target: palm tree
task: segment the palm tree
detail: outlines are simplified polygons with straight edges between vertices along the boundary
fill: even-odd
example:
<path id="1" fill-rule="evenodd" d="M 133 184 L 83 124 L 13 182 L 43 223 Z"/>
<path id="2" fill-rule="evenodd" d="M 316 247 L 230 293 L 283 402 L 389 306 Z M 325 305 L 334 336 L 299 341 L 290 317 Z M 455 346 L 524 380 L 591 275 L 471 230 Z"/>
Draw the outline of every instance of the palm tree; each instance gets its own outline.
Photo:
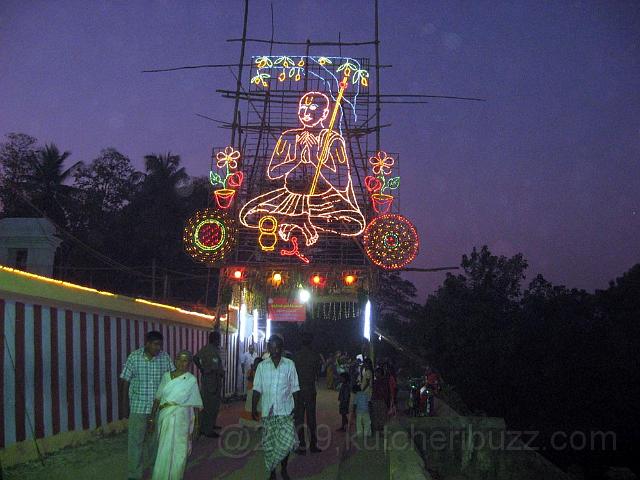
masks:
<path id="1" fill-rule="evenodd" d="M 150 190 L 155 193 L 170 194 L 175 194 L 175 191 L 180 182 L 185 181 L 188 177 L 184 167 L 180 166 L 181 160 L 179 155 L 174 155 L 169 152 L 164 155 L 152 154 L 144 156 L 145 164 L 146 174 L 143 186 L 146 190 Z"/>
<path id="2" fill-rule="evenodd" d="M 128 245 L 126 254 L 136 256 L 130 260 L 139 264 L 167 266 L 176 258 L 180 258 L 182 254 L 181 234 L 185 218 L 185 204 L 188 200 L 179 195 L 177 190 L 181 183 L 188 181 L 189 177 L 184 167 L 180 165 L 181 161 L 180 156 L 169 152 L 165 154 L 152 154 L 144 156 L 145 166 L 144 178 L 131 202 L 123 211 L 123 221 L 125 225 L 126 239 L 118 243 Z"/>
<path id="3" fill-rule="evenodd" d="M 67 151 L 61 152 L 54 143 L 43 146 L 31 160 L 30 171 L 25 178 L 25 185 L 29 191 L 25 192 L 30 198 L 37 213 L 46 215 L 59 225 L 66 225 L 68 210 L 74 200 L 73 195 L 75 188 L 65 183 L 83 162 L 77 162 L 68 168 L 64 169 L 64 163 L 71 153 Z"/>

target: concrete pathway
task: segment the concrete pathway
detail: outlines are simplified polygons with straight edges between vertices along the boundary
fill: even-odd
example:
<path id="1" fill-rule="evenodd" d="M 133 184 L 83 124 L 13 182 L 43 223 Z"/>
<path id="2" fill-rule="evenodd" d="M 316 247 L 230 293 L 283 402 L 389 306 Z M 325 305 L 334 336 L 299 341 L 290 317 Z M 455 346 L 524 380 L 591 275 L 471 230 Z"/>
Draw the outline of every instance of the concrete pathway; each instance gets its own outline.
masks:
<path id="1" fill-rule="evenodd" d="M 383 480 L 389 477 L 388 457 L 384 451 L 384 441 L 382 436 L 372 437 L 365 442 L 357 439 L 354 432 L 348 434 L 335 431 L 341 425 L 338 410 L 337 392 L 321 389 L 318 393 L 317 405 L 318 417 L 318 443 L 323 452 L 303 456 L 292 454 L 289 463 L 290 478 L 315 480 L 334 479 Z M 221 439 L 200 438 L 194 446 L 185 475 L 185 480 L 207 480 L 220 479 L 239 480 L 267 478 L 260 443 L 260 434 L 244 429 L 237 424 L 243 405 L 242 401 L 223 405 L 219 418 L 223 435 Z M 126 433 L 104 438 L 86 445 L 63 450 L 45 459 L 45 465 L 34 463 L 17 467 L 5 472 L 5 479 L 33 480 L 45 478 L 49 480 L 85 479 L 100 480 L 115 480 L 126 479 Z"/>
<path id="2" fill-rule="evenodd" d="M 304 455 L 291 454 L 288 471 L 292 478 L 316 480 L 333 479 L 358 479 L 377 480 L 387 479 L 389 468 L 384 453 L 382 437 L 373 437 L 365 444 L 357 439 L 353 431 L 349 434 L 335 431 L 340 425 L 337 392 L 320 389 L 317 399 L 318 445 L 324 452 Z M 261 449 L 260 434 L 243 429 L 236 424 L 243 405 L 238 403 L 229 406 L 222 416 L 220 422 L 223 427 L 223 435 L 221 439 L 204 439 L 194 448 L 185 478 L 195 480 L 223 479 L 235 480 L 268 478 Z"/>

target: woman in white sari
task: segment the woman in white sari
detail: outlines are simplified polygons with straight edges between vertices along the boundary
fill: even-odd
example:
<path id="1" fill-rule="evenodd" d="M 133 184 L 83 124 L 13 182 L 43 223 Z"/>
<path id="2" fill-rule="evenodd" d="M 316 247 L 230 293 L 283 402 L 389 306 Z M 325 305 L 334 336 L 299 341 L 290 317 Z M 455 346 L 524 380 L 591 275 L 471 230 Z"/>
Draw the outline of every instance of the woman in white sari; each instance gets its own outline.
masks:
<path id="1" fill-rule="evenodd" d="M 165 373 L 158 389 L 151 414 L 151 418 L 155 418 L 155 413 L 159 412 L 157 421 L 158 427 L 158 448 L 152 476 L 152 480 L 181 480 L 184 474 L 187 458 L 191 451 L 192 440 L 198 437 L 198 412 L 203 406 L 196 377 L 188 372 L 192 359 L 191 353 L 187 351 L 181 351 L 175 359 L 176 371 Z"/>

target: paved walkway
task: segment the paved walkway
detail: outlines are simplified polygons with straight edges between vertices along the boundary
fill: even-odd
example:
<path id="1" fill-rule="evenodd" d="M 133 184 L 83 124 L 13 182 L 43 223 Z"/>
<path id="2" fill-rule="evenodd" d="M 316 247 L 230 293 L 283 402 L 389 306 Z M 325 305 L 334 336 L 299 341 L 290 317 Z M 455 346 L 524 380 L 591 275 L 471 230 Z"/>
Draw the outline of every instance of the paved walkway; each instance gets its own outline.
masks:
<path id="1" fill-rule="evenodd" d="M 294 479 L 351 479 L 382 480 L 388 478 L 389 467 L 381 436 L 369 438 L 365 444 L 357 441 L 354 433 L 348 434 L 334 431 L 340 426 L 340 417 L 338 413 L 337 392 L 321 389 L 318 393 L 318 443 L 323 452 L 317 454 L 301 456 L 292 453 L 289 463 L 289 474 Z M 235 402 L 223 405 L 218 423 L 223 426 L 223 435 L 221 439 L 200 438 L 194 446 L 185 475 L 185 480 L 207 480 L 220 479 L 239 480 L 267 478 L 258 434 L 239 427 L 237 422 L 244 403 Z M 6 472 L 5 479 L 34 480 L 44 478 L 51 480 L 84 479 L 101 480 L 115 480 L 126 479 L 126 433 L 104 438 L 90 444 L 64 450 L 46 459 L 44 467 L 39 464 L 29 464 Z"/>
<path id="2" fill-rule="evenodd" d="M 365 445 L 355 439 L 353 432 L 349 435 L 335 430 L 341 425 L 338 410 L 337 392 L 321 389 L 318 393 L 317 401 L 318 423 L 318 443 L 323 452 L 301 456 L 293 454 L 290 458 L 288 471 L 293 479 L 358 479 L 367 478 L 367 480 L 387 479 L 389 469 L 384 454 L 382 437 L 374 437 Z M 222 416 L 220 423 L 223 427 L 223 439 L 204 439 L 194 448 L 185 479 L 205 480 L 222 478 L 232 480 L 267 478 L 263 456 L 260 446 L 260 435 L 255 432 L 251 433 L 238 427 L 236 423 L 243 405 L 239 403 L 229 406 Z"/>

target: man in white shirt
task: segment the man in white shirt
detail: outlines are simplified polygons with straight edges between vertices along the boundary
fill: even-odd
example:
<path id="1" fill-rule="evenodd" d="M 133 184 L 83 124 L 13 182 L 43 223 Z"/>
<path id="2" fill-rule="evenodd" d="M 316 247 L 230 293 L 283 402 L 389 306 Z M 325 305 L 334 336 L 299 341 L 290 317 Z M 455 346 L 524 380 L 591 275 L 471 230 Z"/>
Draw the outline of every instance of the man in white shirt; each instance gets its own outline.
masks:
<path id="1" fill-rule="evenodd" d="M 298 448 L 298 440 L 295 429 L 293 414 L 295 402 L 293 398 L 298 396 L 299 386 L 297 372 L 293 361 L 282 356 L 283 348 L 283 339 L 274 334 L 269 340 L 268 347 L 270 358 L 262 361 L 257 368 L 253 385 L 252 416 L 254 420 L 258 420 L 258 403 L 261 402 L 261 421 L 264 428 L 262 441 L 266 467 L 271 479 L 276 479 L 276 467 L 280 462 L 282 479 L 286 480 L 290 478 L 287 471 L 288 457 L 291 452 Z"/>
<path id="2" fill-rule="evenodd" d="M 250 344 L 248 350 L 241 355 L 240 360 L 241 369 L 246 388 L 247 382 L 247 375 L 249 371 L 252 367 L 254 362 L 258 355 L 255 352 L 255 348 L 253 344 Z"/>

